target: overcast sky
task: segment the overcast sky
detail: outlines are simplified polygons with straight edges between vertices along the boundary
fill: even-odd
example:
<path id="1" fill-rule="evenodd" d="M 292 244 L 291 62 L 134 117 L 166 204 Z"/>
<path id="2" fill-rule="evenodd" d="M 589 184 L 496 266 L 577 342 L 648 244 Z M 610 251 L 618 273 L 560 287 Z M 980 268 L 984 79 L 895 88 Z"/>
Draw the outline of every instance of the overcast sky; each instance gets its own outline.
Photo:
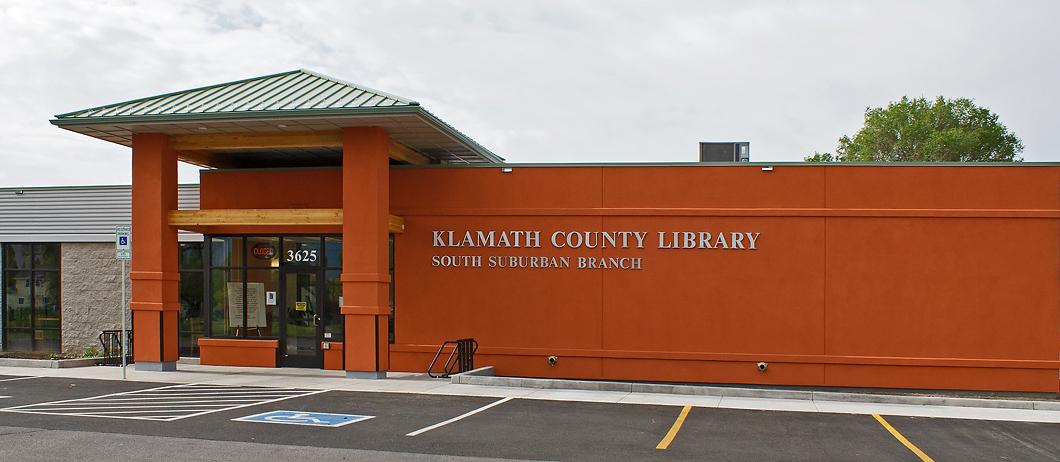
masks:
<path id="1" fill-rule="evenodd" d="M 750 141 L 752 161 L 797 161 L 816 152 L 833 152 L 838 138 L 861 127 L 866 107 L 881 107 L 904 96 L 968 97 L 993 111 L 1024 143 L 1026 161 L 1060 161 L 1060 134 L 1056 120 L 1060 75 L 1060 2 L 1052 1 L 458 1 L 74 1 L 0 0 L 0 187 L 130 183 L 130 149 L 54 127 L 48 121 L 57 114 L 169 92 L 303 68 L 414 100 L 509 162 L 668 162 L 697 160 L 699 141 Z M 198 182 L 194 167 L 181 169 L 181 182 Z"/>

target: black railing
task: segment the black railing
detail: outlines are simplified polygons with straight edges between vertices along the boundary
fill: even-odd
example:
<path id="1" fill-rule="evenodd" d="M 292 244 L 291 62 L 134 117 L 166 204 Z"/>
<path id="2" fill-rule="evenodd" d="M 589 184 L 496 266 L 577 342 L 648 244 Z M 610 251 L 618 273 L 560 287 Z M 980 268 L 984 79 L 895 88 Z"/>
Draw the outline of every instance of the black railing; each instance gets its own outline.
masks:
<path id="1" fill-rule="evenodd" d="M 449 378 L 454 371 L 458 373 L 470 371 L 474 369 L 474 355 L 478 348 L 478 344 L 473 338 L 467 338 L 454 341 L 447 341 L 442 344 L 427 371 L 428 375 L 432 378 Z M 448 345 L 453 345 L 453 349 L 443 367 L 443 373 L 439 375 L 433 375 L 432 370 L 445 349 Z"/>
<path id="2" fill-rule="evenodd" d="M 99 335 L 99 339 L 103 347 L 103 357 L 99 364 L 102 365 L 122 365 L 121 356 L 122 349 L 121 330 L 105 330 Z M 126 347 L 125 351 L 127 360 L 126 363 L 131 363 L 133 342 L 132 330 L 125 330 L 125 343 Z"/>

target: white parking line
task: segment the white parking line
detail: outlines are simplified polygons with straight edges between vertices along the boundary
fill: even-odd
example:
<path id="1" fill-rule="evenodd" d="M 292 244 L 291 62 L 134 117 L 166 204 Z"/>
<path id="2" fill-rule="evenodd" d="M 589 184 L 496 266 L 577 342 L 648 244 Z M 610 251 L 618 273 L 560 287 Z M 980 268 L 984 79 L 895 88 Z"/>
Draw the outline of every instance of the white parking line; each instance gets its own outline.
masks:
<path id="1" fill-rule="evenodd" d="M 513 399 L 513 397 L 507 397 L 487 405 L 461 415 L 439 423 L 411 432 L 405 435 L 412 437 L 440 427 L 460 420 L 488 409 Z"/>
<path id="2" fill-rule="evenodd" d="M 16 377 L 12 378 L 0 379 L 0 382 L 9 381 L 21 380 L 39 378 L 43 378 L 43 376 L 29 376 L 25 377 Z"/>
<path id="3" fill-rule="evenodd" d="M 236 409 L 322 393 L 329 390 L 312 390 L 284 388 L 199 385 L 173 385 L 135 391 L 116 393 L 92 397 L 33 404 L 0 409 L 3 412 L 92 417 L 101 417 L 163 421 L 172 421 L 212 413 Z"/>

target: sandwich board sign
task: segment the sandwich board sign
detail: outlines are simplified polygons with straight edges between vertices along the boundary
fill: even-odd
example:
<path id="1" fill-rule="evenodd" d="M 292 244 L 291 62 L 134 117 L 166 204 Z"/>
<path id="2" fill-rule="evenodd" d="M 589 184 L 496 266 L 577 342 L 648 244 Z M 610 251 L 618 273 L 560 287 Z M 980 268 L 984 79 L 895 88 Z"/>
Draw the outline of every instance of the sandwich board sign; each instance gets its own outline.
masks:
<path id="1" fill-rule="evenodd" d="M 131 260 L 131 226 L 115 226 L 116 243 L 116 259 L 121 260 Z"/>

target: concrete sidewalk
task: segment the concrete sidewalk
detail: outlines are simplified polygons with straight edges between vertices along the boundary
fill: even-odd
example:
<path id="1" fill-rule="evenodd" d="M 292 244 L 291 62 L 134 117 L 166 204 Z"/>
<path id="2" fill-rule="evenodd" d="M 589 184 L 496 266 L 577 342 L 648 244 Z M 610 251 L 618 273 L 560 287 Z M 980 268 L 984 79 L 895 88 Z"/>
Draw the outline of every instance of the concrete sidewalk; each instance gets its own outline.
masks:
<path id="1" fill-rule="evenodd" d="M 966 398 L 941 396 L 892 395 L 873 393 L 848 393 L 775 389 L 561 380 L 462 375 L 450 380 L 429 378 L 426 374 L 390 372 L 386 379 L 370 380 L 346 379 L 344 371 L 284 368 L 272 369 L 182 364 L 174 372 L 149 372 L 126 369 L 129 381 L 165 383 L 189 383 L 285 387 L 324 390 L 478 396 L 569 401 L 679 406 L 758 410 L 863 414 L 1054 423 L 1060 423 L 1060 401 Z M 0 375 L 26 377 L 60 377 L 86 379 L 121 380 L 121 367 L 93 366 L 73 368 L 0 367 Z"/>

